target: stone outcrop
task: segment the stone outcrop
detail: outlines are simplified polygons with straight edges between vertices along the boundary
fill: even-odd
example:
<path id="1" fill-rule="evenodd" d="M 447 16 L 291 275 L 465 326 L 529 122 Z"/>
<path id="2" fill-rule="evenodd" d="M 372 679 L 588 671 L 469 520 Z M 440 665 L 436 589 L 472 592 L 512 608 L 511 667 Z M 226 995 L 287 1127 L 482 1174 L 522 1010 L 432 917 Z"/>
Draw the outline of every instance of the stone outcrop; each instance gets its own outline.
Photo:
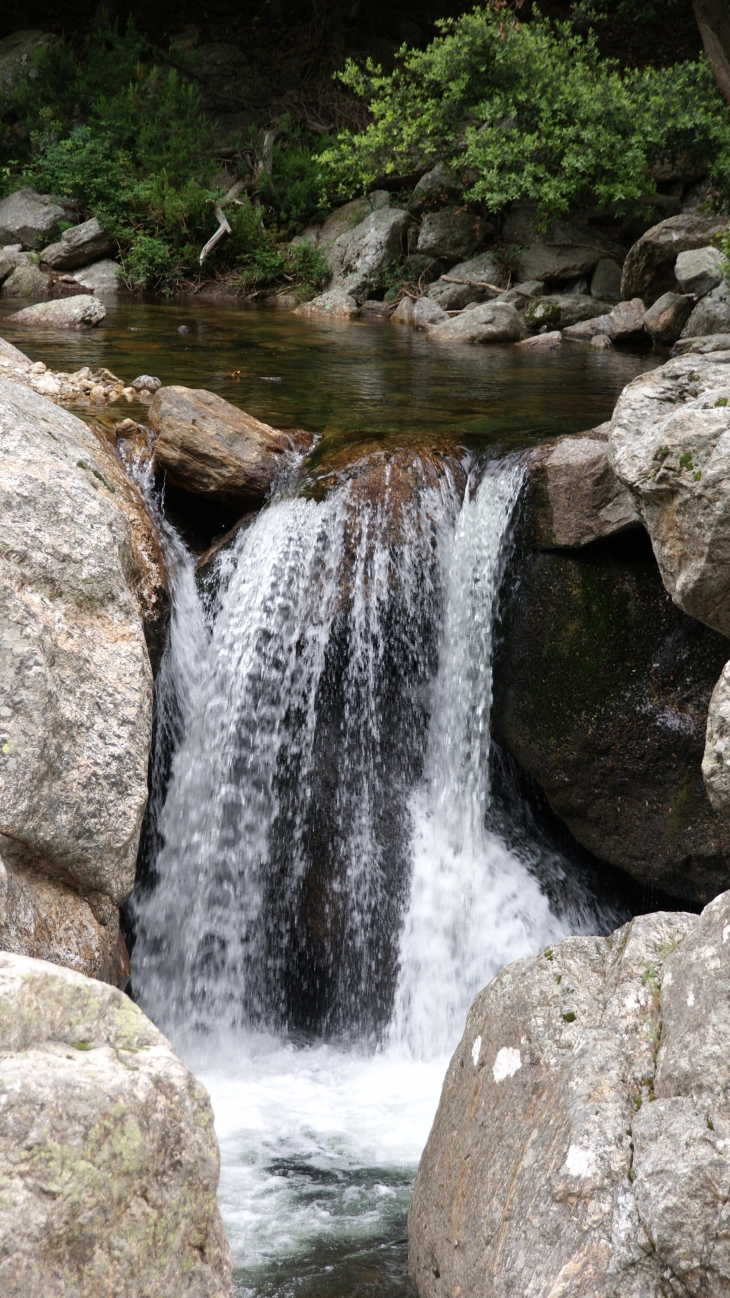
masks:
<path id="1" fill-rule="evenodd" d="M 609 452 L 616 475 L 631 490 L 648 531 L 665 586 L 680 609 L 730 637 L 730 352 L 707 355 L 683 355 L 629 383 L 618 400 L 611 423 Z"/>
<path id="2" fill-rule="evenodd" d="M 149 408 L 149 420 L 157 435 L 154 450 L 155 463 L 173 484 L 186 490 L 216 500 L 234 502 L 243 510 L 262 504 L 282 470 L 293 463 L 293 453 L 298 449 L 308 449 L 313 440 L 309 434 L 286 434 L 262 423 L 213 393 L 176 386 L 159 388 Z"/>
<path id="3" fill-rule="evenodd" d="M 428 288 L 428 297 L 444 310 L 458 310 L 473 302 L 481 302 L 495 297 L 494 291 L 484 285 L 492 285 L 500 289 L 507 289 L 508 275 L 492 253 L 484 253 L 478 256 L 455 265 L 448 273 L 447 277 L 440 277 Z"/>
<path id="4" fill-rule="evenodd" d="M 588 436 L 562 439 L 555 447 L 542 447 L 528 453 L 530 468 L 529 491 L 531 520 L 535 541 L 541 548 L 576 548 L 641 525 L 641 520 L 628 490 L 617 480 L 609 460 L 606 440 Z M 521 345 L 532 345 L 552 335 L 536 335 Z"/>
<path id="5" fill-rule="evenodd" d="M 22 310 L 9 317 L 15 325 L 37 328 L 64 328 L 77 329 L 96 326 L 106 317 L 106 308 L 94 295 L 84 294 L 37 304 Z"/>
<path id="6" fill-rule="evenodd" d="M 725 1294 L 730 1272 L 727 1225 L 728 1143 L 727 1042 L 730 1029 L 730 896 L 714 900 L 700 916 L 664 912 L 639 917 L 607 938 L 570 937 L 532 958 L 507 966 L 475 1000 L 447 1074 L 437 1115 L 420 1165 L 409 1220 L 409 1267 L 421 1298 L 490 1294 L 497 1298 L 659 1298 L 674 1293 L 699 1298 Z"/>
<path id="7" fill-rule="evenodd" d="M 0 492 L 3 528 L 0 544 L 0 670 L 2 705 L 0 718 L 0 850 L 4 863 L 0 892 L 0 946 L 67 964 L 82 972 L 124 984 L 128 975 L 126 956 L 119 934 L 117 907 L 133 888 L 139 830 L 147 799 L 147 766 L 151 733 L 152 675 L 145 631 L 152 654 L 160 655 L 167 605 L 159 547 L 144 507 L 111 446 L 80 420 L 24 386 L 0 379 Z"/>
<path id="8" fill-rule="evenodd" d="M 47 196 L 38 194 L 32 189 L 26 187 L 17 190 L 0 202 L 0 245 L 21 243 L 24 248 L 36 249 L 42 246 L 57 232 L 59 223 L 68 216 L 66 211 Z"/>
<path id="9" fill-rule="evenodd" d="M 209 1097 L 203 1087 L 174 1054 L 166 1039 L 128 998 L 115 989 L 46 962 L 0 953 L 0 1240 L 0 1288 L 5 1298 L 110 1298 L 146 1294 L 161 1298 L 231 1298 L 231 1255 L 216 1202 L 219 1158 Z"/>
<path id="10" fill-rule="evenodd" d="M 432 327 L 428 332 L 429 337 L 440 342 L 487 343 L 516 342 L 525 336 L 526 330 L 521 317 L 514 306 L 505 303 L 487 302 L 467 310 L 447 322 Z"/>
<path id="11" fill-rule="evenodd" d="M 70 270 L 86 266 L 91 262 L 106 256 L 114 248 L 114 240 L 103 228 L 97 218 L 94 217 L 68 229 L 62 233 L 59 241 L 44 248 L 40 254 L 42 263 L 55 270 Z"/>
<path id="12" fill-rule="evenodd" d="M 539 786 L 551 808 L 585 849 L 643 883 L 693 904 L 705 902 L 730 885 L 730 821 L 711 806 L 702 778 L 708 703 L 729 651 L 725 638 L 679 611 L 664 588 L 645 531 L 637 527 L 573 550 L 533 549 L 555 540 L 549 512 L 529 509 L 529 495 L 517 553 L 503 586 L 500 632 L 495 652 L 492 726 L 497 742 Z M 554 493 L 563 542 L 590 535 L 588 519 L 571 513 L 568 469 L 561 471 L 563 491 Z M 610 478 L 595 455 L 595 504 L 599 503 Z M 591 505 L 589 484 L 574 502 Z"/>
<path id="13" fill-rule="evenodd" d="M 333 287 L 339 288 L 357 300 L 370 296 L 386 268 L 401 256 L 404 249 L 406 232 L 411 220 L 408 213 L 399 208 L 378 207 L 353 229 L 346 231 L 336 239 L 327 257 L 333 276 Z"/>
<path id="14" fill-rule="evenodd" d="M 624 262 L 620 295 L 625 299 L 640 297 L 649 306 L 666 291 L 676 291 L 674 268 L 678 255 L 684 252 L 706 247 L 713 235 L 720 233 L 725 227 L 725 222 L 687 213 L 671 216 L 648 229 L 631 248 Z"/>
<path id="15" fill-rule="evenodd" d="M 473 256 L 493 231 L 493 227 L 483 219 L 462 206 L 449 205 L 427 214 L 423 219 L 418 236 L 417 253 L 452 263 L 462 261 Z"/>
<path id="16" fill-rule="evenodd" d="M 726 283 L 721 283 L 698 302 L 688 319 L 683 331 L 684 337 L 694 337 L 717 333 L 730 332 L 730 291 Z"/>

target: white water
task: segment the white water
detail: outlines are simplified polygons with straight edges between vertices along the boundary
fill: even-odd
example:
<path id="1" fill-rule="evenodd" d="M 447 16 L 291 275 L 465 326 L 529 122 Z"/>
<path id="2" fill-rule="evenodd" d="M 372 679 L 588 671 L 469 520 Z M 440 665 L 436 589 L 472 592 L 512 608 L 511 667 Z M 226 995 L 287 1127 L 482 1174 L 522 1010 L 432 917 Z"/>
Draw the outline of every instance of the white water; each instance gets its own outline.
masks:
<path id="1" fill-rule="evenodd" d="M 341 1254 L 401 1236 L 410 1185 L 436 1106 L 443 1074 L 474 993 L 504 964 L 582 926 L 579 914 L 555 916 L 539 886 L 539 852 L 526 865 L 488 828 L 492 631 L 507 530 L 520 486 L 520 469 L 503 462 L 469 485 L 462 506 L 450 474 L 396 516 L 387 491 L 377 508 L 360 510 L 354 533 L 350 488 L 340 486 L 324 502 L 284 497 L 265 509 L 224 560 L 219 604 L 206 623 L 184 551 L 174 550 L 175 616 L 161 687 L 163 716 L 175 714 L 178 731 L 169 789 L 159 816 L 158 886 L 137 901 L 138 942 L 133 961 L 134 985 L 144 1008 L 170 1034 L 211 1091 L 222 1153 L 221 1204 L 243 1293 L 281 1294 L 313 1293 L 350 1292 Z M 316 863 L 331 869 L 321 906 L 334 915 L 319 976 L 331 999 L 321 1023 L 349 1036 L 348 1044 L 293 1045 L 281 1030 L 300 1011 L 283 984 L 298 986 L 300 965 L 291 964 L 301 896 L 314 849 Z M 331 761 L 327 851 L 311 846 L 311 821 L 324 797 L 319 773 Z M 372 1052 L 373 1024 L 390 995 L 393 1005 L 384 1045 Z M 394 1000 L 386 977 L 388 924 L 399 955 Z M 333 688 L 338 702 L 337 725 L 321 728 Z M 276 873 L 276 901 L 266 894 L 271 873 Z M 405 749 L 421 757 L 409 765 L 398 756 Z M 344 655 L 332 648 L 344 636 Z"/>

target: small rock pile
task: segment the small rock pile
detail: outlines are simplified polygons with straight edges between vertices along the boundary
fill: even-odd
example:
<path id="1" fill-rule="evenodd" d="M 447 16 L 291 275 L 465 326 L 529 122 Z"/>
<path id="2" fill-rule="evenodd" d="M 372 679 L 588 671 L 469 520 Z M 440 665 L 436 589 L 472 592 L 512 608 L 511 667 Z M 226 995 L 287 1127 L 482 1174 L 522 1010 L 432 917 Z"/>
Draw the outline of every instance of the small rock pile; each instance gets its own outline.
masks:
<path id="1" fill-rule="evenodd" d="M 151 400 L 152 393 L 161 380 L 142 375 L 129 386 L 105 367 L 94 371 L 87 365 L 72 373 L 51 370 L 41 361 L 34 362 L 16 347 L 0 338 L 0 377 L 27 387 L 61 404 L 68 403 L 80 406 L 107 405 L 122 399 L 128 401 Z"/>

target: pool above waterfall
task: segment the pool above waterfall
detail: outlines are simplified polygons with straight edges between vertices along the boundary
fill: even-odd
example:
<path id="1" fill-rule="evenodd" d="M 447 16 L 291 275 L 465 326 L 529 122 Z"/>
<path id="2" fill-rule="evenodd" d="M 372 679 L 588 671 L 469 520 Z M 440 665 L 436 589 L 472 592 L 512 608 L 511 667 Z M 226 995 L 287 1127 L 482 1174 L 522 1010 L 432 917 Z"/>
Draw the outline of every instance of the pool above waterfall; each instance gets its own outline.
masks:
<path id="1" fill-rule="evenodd" d="M 220 1204 L 233 1251 L 236 1298 L 407 1298 L 406 1217 L 416 1167 L 433 1118 L 449 1054 L 459 1039 L 470 997 L 505 961 L 533 952 L 566 932 L 606 930 L 624 917 L 620 898 L 595 897 L 548 846 L 518 833 L 508 848 L 491 809 L 489 754 L 492 623 L 521 470 L 509 452 L 546 437 L 586 429 L 607 419 L 620 389 L 654 359 L 577 347 L 541 356 L 505 347 L 438 350 L 422 335 L 381 322 L 318 323 L 268 311 L 194 304 L 118 303 L 101 329 L 82 335 L 14 330 L 0 307 L 0 334 L 55 369 L 106 366 L 128 381 L 139 373 L 215 391 L 274 426 L 308 428 L 321 436 L 317 452 L 378 453 L 378 448 L 413 448 L 408 472 L 423 461 L 424 489 L 406 509 L 397 495 L 363 503 L 345 472 L 323 498 L 288 483 L 220 560 L 218 588 L 200 595 L 192 556 L 171 526 L 160 517 L 174 600 L 171 644 L 158 683 L 158 781 L 152 804 L 159 844 L 135 906 L 134 994 L 211 1091 L 221 1152 Z M 548 902 L 549 881 L 561 879 L 559 911 Z M 144 415 L 121 404 L 101 416 Z"/>

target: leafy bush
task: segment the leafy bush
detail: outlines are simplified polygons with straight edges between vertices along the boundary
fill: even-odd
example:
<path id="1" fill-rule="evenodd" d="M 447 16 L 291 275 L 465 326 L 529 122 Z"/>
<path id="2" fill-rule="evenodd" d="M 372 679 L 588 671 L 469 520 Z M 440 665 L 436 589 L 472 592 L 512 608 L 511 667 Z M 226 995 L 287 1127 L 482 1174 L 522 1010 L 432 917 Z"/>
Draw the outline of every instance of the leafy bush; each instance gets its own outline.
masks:
<path id="1" fill-rule="evenodd" d="M 273 211 L 278 225 L 295 233 L 300 233 L 304 227 L 323 215 L 322 202 L 322 170 L 318 156 L 324 146 L 322 139 L 313 139 L 293 134 L 274 146 L 271 175 L 264 173 L 259 189 L 262 201 Z"/>
<path id="2" fill-rule="evenodd" d="M 623 211 L 653 188 L 646 174 L 649 161 L 689 144 L 704 155 L 716 184 L 725 188 L 730 167 L 730 117 L 704 63 L 630 76 L 620 74 L 612 62 L 600 58 L 593 36 L 581 37 L 567 24 L 538 19 L 520 24 L 488 9 L 476 9 L 460 18 L 440 23 L 441 32 L 426 50 L 401 49 L 395 70 L 388 75 L 369 63 L 364 71 L 349 60 L 342 76 L 345 84 L 368 102 L 372 121 L 361 134 L 342 133 L 320 159 L 332 192 L 341 197 L 371 186 L 379 176 L 409 172 L 444 159 L 468 177 L 467 197 L 496 211 L 518 198 L 535 201 L 544 220 L 580 205 L 598 201 Z"/>

